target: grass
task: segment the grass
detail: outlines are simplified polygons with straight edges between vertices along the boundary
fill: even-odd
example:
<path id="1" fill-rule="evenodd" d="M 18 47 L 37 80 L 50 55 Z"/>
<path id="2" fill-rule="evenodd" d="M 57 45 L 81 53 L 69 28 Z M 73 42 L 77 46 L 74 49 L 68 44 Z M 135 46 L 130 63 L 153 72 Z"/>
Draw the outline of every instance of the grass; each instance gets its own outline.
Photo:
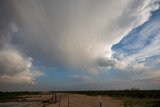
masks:
<path id="1" fill-rule="evenodd" d="M 160 98 L 160 90 L 111 90 L 107 91 L 69 91 L 69 93 L 83 94 L 93 96 L 101 95 L 103 96 L 118 97 L 124 97 L 139 98 Z"/>
<path id="2" fill-rule="evenodd" d="M 26 91 L 24 92 L 20 91 L 22 92 L 0 92 L 0 102 L 4 102 L 15 101 L 20 98 L 22 98 L 22 96 L 27 95 L 36 95 L 40 93 L 41 92 L 30 92 Z"/>
<path id="3" fill-rule="evenodd" d="M 68 93 L 70 93 L 83 94 L 93 96 L 101 95 L 102 96 L 109 96 L 115 99 L 120 100 L 122 101 L 124 106 L 127 107 L 132 107 L 136 105 L 147 107 L 160 107 L 160 90 L 140 90 L 132 88 L 133 89 L 127 90 L 129 89 L 125 90 L 117 90 L 101 91 L 73 91 Z"/>
<path id="4" fill-rule="evenodd" d="M 160 99 L 148 98 L 136 98 L 124 97 L 122 98 L 115 98 L 113 99 L 120 100 L 121 100 L 124 106 L 127 107 L 131 107 L 137 105 L 145 107 L 159 107 L 160 105 Z"/>

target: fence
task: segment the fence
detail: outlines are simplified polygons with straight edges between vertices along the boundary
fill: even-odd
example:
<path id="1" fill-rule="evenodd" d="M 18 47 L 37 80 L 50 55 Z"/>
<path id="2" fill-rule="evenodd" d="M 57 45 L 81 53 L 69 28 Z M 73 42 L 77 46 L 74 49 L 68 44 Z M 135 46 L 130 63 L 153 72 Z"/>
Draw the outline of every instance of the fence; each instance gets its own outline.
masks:
<path id="1" fill-rule="evenodd" d="M 54 104 L 58 103 L 58 107 L 61 107 L 62 94 L 60 93 L 56 94 L 58 93 L 52 93 L 52 98 L 49 99 L 44 102 L 48 102 L 48 103 L 43 105 L 43 107 L 45 107 L 50 104 L 54 103 Z M 67 99 L 67 107 L 70 107 L 70 102 L 71 100 L 69 94 L 66 95 Z M 99 100 L 99 106 L 97 107 L 102 107 L 102 100 L 100 94 L 98 98 L 100 98 L 96 100 Z M 63 107 L 63 106 L 62 105 L 62 107 Z"/>

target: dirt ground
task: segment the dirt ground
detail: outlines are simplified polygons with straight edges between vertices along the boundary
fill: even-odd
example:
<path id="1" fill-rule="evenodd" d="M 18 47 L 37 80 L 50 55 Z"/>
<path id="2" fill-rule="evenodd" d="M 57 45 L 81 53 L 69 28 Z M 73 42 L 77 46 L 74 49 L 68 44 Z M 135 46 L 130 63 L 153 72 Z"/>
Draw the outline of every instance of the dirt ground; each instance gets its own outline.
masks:
<path id="1" fill-rule="evenodd" d="M 50 99 L 52 96 L 53 95 L 42 95 L 37 97 L 29 98 L 28 97 L 27 101 L 40 101 L 42 102 L 33 103 L 23 106 L 24 107 L 68 107 L 68 95 L 69 97 L 69 107 L 100 107 L 99 98 L 98 96 L 92 97 L 94 96 L 90 96 L 75 94 L 62 94 L 61 97 L 60 103 L 58 102 L 54 103 L 49 101 L 49 100 L 47 102 L 47 99 Z M 109 97 L 101 97 L 101 99 L 102 107 L 125 107 L 123 106 L 122 106 L 121 102 L 117 100 L 115 100 Z M 59 96 L 58 94 L 57 96 Z"/>
<path id="2" fill-rule="evenodd" d="M 91 96 L 75 94 L 56 94 L 56 98 L 51 94 L 43 94 L 45 95 L 40 95 L 24 96 L 21 100 L 20 98 L 19 101 L 13 102 L 0 103 L 0 107 L 100 107 L 99 97 L 100 96 Z M 101 97 L 101 102 L 102 106 L 101 107 L 123 107 L 120 101 L 112 99 L 113 98 L 107 97 Z M 59 103 L 59 99 L 60 97 L 60 101 Z M 69 100 L 69 104 L 68 106 L 68 102 Z M 54 100 L 54 99 L 57 99 L 58 100 Z M 51 97 L 53 99 L 52 101 Z M 24 99 L 25 96 L 25 100 Z"/>
<path id="3" fill-rule="evenodd" d="M 69 95 L 69 107 L 100 107 L 99 98 L 98 96 L 95 97 L 83 95 L 73 94 L 71 95 Z M 122 103 L 119 101 L 114 100 L 108 97 L 102 97 L 102 107 L 124 107 L 120 104 Z M 66 97 L 64 98 L 63 98 L 60 104 L 60 107 L 68 107 L 68 98 Z M 59 107 L 59 103 L 55 103 L 57 104 L 53 104 L 46 106 L 49 107 Z"/>

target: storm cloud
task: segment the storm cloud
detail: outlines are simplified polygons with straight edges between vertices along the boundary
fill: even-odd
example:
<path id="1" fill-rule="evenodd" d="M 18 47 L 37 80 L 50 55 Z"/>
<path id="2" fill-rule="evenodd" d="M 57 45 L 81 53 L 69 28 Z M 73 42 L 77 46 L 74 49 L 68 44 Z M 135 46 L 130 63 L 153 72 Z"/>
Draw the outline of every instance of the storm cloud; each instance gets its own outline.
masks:
<path id="1" fill-rule="evenodd" d="M 123 2 L 119 0 L 45 0 L 0 0 L 0 13 L 1 17 L 0 24 L 0 82 L 5 83 L 28 83 L 32 84 L 36 83 L 36 78 L 45 74 L 45 69 L 44 72 L 37 68 L 36 65 L 42 67 L 42 66 L 55 68 L 67 71 L 78 71 L 83 73 L 75 74 L 71 74 L 74 75 L 68 78 L 82 82 L 87 81 L 93 81 L 91 76 L 85 76 L 98 71 L 102 68 L 107 68 L 106 71 L 113 70 L 113 69 L 125 71 L 129 69 L 140 71 L 146 69 L 148 69 L 143 61 L 144 58 L 153 56 L 159 54 L 159 46 L 156 49 L 157 41 L 159 45 L 159 35 L 156 41 L 153 40 L 151 45 L 143 48 L 143 43 L 146 30 L 150 30 L 149 34 L 158 29 L 159 23 L 152 23 L 157 28 L 153 29 L 147 28 L 142 31 L 143 35 L 139 37 L 138 44 L 142 43 L 141 47 L 136 44 L 132 44 L 125 46 L 131 49 L 141 49 L 132 55 L 125 56 L 125 52 L 121 51 L 121 53 L 116 50 L 112 50 L 113 45 L 121 43 L 125 44 L 128 43 L 127 41 L 122 42 L 129 33 L 140 26 L 149 21 L 153 11 L 159 9 L 159 0 L 123 0 Z M 119 47 L 119 51 L 123 48 Z M 150 53 L 147 57 L 146 53 Z M 129 41 L 133 39 L 126 39 Z"/>
<path id="2" fill-rule="evenodd" d="M 96 69 L 99 65 L 97 65 L 97 60 L 104 58 L 108 61 L 106 66 L 112 66 L 113 63 L 112 58 L 112 51 L 111 49 L 112 45 L 120 41 L 122 37 L 134 28 L 142 24 L 148 20 L 150 16 L 150 12 L 159 8 L 155 1 L 149 0 L 143 0 L 141 1 L 137 0 L 131 1 L 125 0 L 122 2 L 118 0 L 109 0 L 96 2 L 91 0 L 78 1 L 70 0 L 65 1 L 61 0 L 53 0 L 44 0 L 35 1 L 27 0 L 29 1 L 20 0 L 16 0 L 11 2 L 13 6 L 17 19 L 19 19 L 17 23 L 20 27 L 20 31 L 24 33 L 19 35 L 19 37 L 23 43 L 24 47 L 34 54 L 38 54 L 41 59 L 45 60 L 53 65 L 58 66 L 69 68 L 78 68 L 85 69 L 92 68 Z"/>
<path id="3" fill-rule="evenodd" d="M 32 58 L 24 56 L 24 55 L 15 49 L 10 49 L 10 48 L 8 49 L 4 49 L 0 50 L 0 83 L 21 83 L 19 84 L 23 83 L 34 84 L 35 82 L 35 77 L 41 76 L 42 74 L 41 72 L 31 67 L 33 66 L 32 63 Z"/>
<path id="4" fill-rule="evenodd" d="M 15 33 L 18 32 L 18 29 L 15 23 L 12 23 L 8 25 L 5 30 L 1 30 L 0 33 L 0 84 L 35 84 L 36 81 L 35 78 L 43 75 L 43 73 L 36 68 L 32 63 L 33 60 L 32 57 L 28 57 L 23 51 L 24 50 L 19 49 L 18 46 L 12 43 L 12 38 L 13 38 Z"/>

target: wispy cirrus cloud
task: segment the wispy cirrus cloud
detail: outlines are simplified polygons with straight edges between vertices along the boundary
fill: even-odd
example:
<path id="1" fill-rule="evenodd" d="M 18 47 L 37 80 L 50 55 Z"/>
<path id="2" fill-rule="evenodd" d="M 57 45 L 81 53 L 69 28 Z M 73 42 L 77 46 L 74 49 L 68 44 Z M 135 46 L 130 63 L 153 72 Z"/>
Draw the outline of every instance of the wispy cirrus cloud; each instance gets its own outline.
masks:
<path id="1" fill-rule="evenodd" d="M 135 63 L 138 68 L 138 64 L 139 65 L 146 65 L 144 64 L 148 61 L 145 59 L 151 58 L 154 56 L 160 55 L 160 41 L 159 28 L 160 30 L 159 23 L 160 12 L 158 9 L 157 11 L 152 13 L 153 15 L 150 20 L 141 26 L 135 29 L 131 32 L 125 37 L 117 44 L 112 47 L 113 51 L 115 51 L 114 55 L 118 60 L 119 58 L 119 63 L 123 68 L 123 65 L 126 66 L 130 64 L 134 67 Z M 140 66 L 139 67 L 141 68 Z"/>
<path id="2" fill-rule="evenodd" d="M 160 16 L 160 10 L 158 10 L 154 12 L 153 11 L 152 16 L 149 21 L 146 22 L 142 25 L 133 30 L 117 44 L 112 47 L 113 51 L 115 52 L 113 56 L 117 59 L 116 68 L 114 69 L 118 69 L 122 72 L 117 74 L 120 76 L 115 78 L 126 81 L 133 81 L 134 86 L 139 87 L 143 89 L 147 88 L 148 89 L 158 88 L 160 72 L 159 62 L 160 56 L 160 48 L 159 50 L 160 43 L 159 45 L 160 39 L 159 31 L 160 27 L 159 28 L 160 22 L 159 18 Z"/>

